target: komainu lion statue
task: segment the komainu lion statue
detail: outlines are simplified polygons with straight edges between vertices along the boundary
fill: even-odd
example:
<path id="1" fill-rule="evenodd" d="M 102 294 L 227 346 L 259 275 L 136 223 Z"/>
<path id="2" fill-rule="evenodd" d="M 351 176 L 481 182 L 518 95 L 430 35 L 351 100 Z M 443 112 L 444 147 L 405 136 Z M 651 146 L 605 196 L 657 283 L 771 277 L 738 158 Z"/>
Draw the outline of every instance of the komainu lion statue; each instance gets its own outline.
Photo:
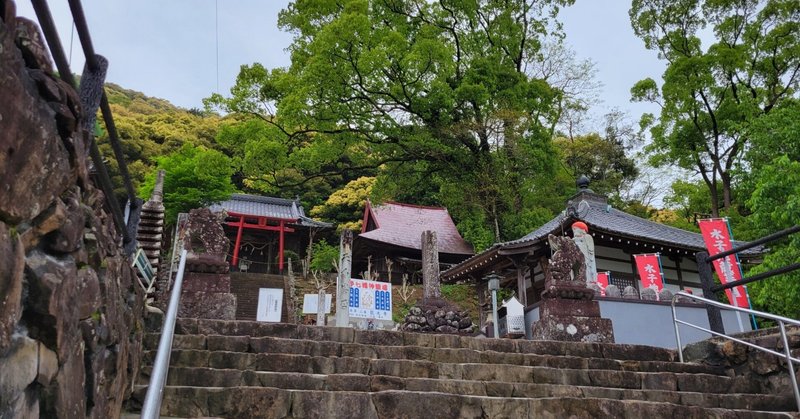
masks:
<path id="1" fill-rule="evenodd" d="M 586 273 L 585 259 L 581 251 L 570 237 L 564 236 L 555 236 L 551 234 L 548 237 L 548 241 L 553 252 L 553 255 L 550 261 L 550 270 L 553 280 L 558 281 L 568 281 L 585 282 L 586 278 Z"/>

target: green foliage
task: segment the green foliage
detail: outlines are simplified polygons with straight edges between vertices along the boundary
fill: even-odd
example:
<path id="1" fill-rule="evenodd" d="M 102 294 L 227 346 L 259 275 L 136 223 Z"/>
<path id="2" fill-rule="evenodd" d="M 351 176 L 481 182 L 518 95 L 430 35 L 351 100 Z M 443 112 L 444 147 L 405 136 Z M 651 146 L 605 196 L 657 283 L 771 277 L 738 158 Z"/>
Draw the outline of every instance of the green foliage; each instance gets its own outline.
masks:
<path id="1" fill-rule="evenodd" d="M 185 144 L 210 148 L 215 148 L 215 138 L 220 119 L 217 115 L 195 113 L 176 107 L 165 100 L 148 97 L 139 92 L 125 89 L 111 83 L 106 83 L 105 88 L 113 115 L 120 143 L 134 188 L 138 189 L 147 175 L 156 167 L 158 157 L 167 155 L 178 150 Z M 122 180 L 116 158 L 112 150 L 104 123 L 96 126 L 98 146 L 105 159 L 113 184 L 117 187 L 115 193 L 121 200 L 126 198 Z"/>
<path id="2" fill-rule="evenodd" d="M 335 271 L 340 256 L 338 247 L 330 245 L 327 241 L 323 240 L 312 244 L 312 257 L 310 265 L 310 269 L 313 271 L 318 271 L 326 273 Z"/>
<path id="3" fill-rule="evenodd" d="M 753 211 L 751 220 L 761 236 L 799 224 L 800 216 L 800 161 L 792 160 L 786 154 L 776 158 L 756 175 L 756 189 L 748 201 L 748 205 Z M 753 283 L 749 287 L 754 303 L 762 310 L 792 318 L 800 318 L 800 274 L 796 271 Z M 800 234 L 796 233 L 788 239 L 769 246 L 772 250 L 765 255 L 763 263 L 752 269 L 750 275 L 793 264 L 800 260 Z"/>
<path id="4" fill-rule="evenodd" d="M 348 182 L 347 185 L 331 194 L 323 204 L 313 207 L 310 213 L 313 217 L 317 217 L 327 221 L 335 222 L 338 226 L 338 230 L 349 229 L 355 231 L 360 231 L 366 201 L 369 197 L 376 179 L 372 177 L 362 177 L 355 180 Z"/>
<path id="5" fill-rule="evenodd" d="M 172 224 L 176 221 L 178 213 L 207 206 L 213 203 L 228 199 L 235 190 L 231 182 L 232 169 L 230 159 L 220 152 L 203 147 L 186 144 L 177 151 L 166 156 L 157 159 L 157 169 L 163 169 L 166 173 L 164 178 L 163 195 L 167 223 Z M 153 170 L 147 177 L 139 192 L 142 198 L 149 197 L 153 190 L 157 170 Z"/>
<path id="6" fill-rule="evenodd" d="M 623 188 L 636 178 L 638 170 L 634 161 L 626 155 L 626 151 L 623 144 L 612 139 L 604 138 L 595 132 L 591 134 L 569 138 L 563 137 L 557 138 L 554 142 L 556 147 L 565 166 L 569 168 L 573 179 L 581 175 L 586 175 L 592 180 L 591 187 L 594 192 L 601 194 L 619 196 Z"/>
<path id="7" fill-rule="evenodd" d="M 732 211 L 735 203 L 734 189 L 739 179 L 738 164 L 751 142 L 749 125 L 762 116 L 779 110 L 796 97 L 800 73 L 800 3 L 795 0 L 722 0 L 653 2 L 646 0 L 633 0 L 630 14 L 633 29 L 649 49 L 656 50 L 667 63 L 660 89 L 654 80 L 648 78 L 635 84 L 631 92 L 634 100 L 653 102 L 662 106 L 658 121 L 648 114 L 643 118 L 642 125 L 649 128 L 653 141 L 648 147 L 652 163 L 658 165 L 675 165 L 699 173 L 705 185 L 712 216 L 719 216 L 721 209 Z M 698 32 L 707 27 L 711 27 L 715 40 L 703 50 Z"/>
<path id="8" fill-rule="evenodd" d="M 246 187 L 286 189 L 317 179 L 336 179 L 329 192 L 340 188 L 341 184 L 364 176 L 377 178 L 379 196 L 420 204 L 447 205 L 458 225 L 470 225 L 465 235 L 481 248 L 496 240 L 511 239 L 522 230 L 510 215 L 527 211 L 525 228 L 543 218 L 551 208 L 540 204 L 536 197 L 544 195 L 557 168 L 550 139 L 560 115 L 563 92 L 528 74 L 526 68 L 540 60 L 541 46 L 557 26 L 553 20 L 561 6 L 573 3 L 569 0 L 495 2 L 484 0 L 473 2 L 382 1 L 351 0 L 340 2 L 316 0 L 292 2 L 279 16 L 280 26 L 294 35 L 291 67 L 269 70 L 258 64 L 243 66 L 228 99 L 214 94 L 205 104 L 272 127 L 245 141 L 244 155 L 251 140 L 260 143 L 251 149 L 276 158 L 253 167 L 243 164 L 246 177 L 254 182 Z M 341 219 L 350 207 L 328 214 L 329 219 Z"/>
<path id="9" fill-rule="evenodd" d="M 392 317 L 392 321 L 399 324 L 403 323 L 410 310 L 414 305 L 409 303 L 403 303 L 393 309 Z"/>
<path id="10" fill-rule="evenodd" d="M 449 301 L 457 303 L 463 301 L 467 300 L 474 297 L 475 291 L 474 287 L 470 285 L 462 284 L 441 284 L 441 291 L 442 297 Z"/>

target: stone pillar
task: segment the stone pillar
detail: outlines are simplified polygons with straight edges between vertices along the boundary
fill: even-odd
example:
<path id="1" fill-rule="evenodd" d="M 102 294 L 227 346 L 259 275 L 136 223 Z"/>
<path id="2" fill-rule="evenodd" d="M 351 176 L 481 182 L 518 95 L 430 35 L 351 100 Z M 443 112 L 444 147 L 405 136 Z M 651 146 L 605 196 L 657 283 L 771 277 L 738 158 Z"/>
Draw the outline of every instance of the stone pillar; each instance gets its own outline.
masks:
<path id="1" fill-rule="evenodd" d="M 318 326 L 325 326 L 326 322 L 325 305 L 326 301 L 326 293 L 324 288 L 320 288 L 318 291 L 318 304 L 316 324 Z"/>
<path id="2" fill-rule="evenodd" d="M 336 303 L 336 318 L 335 327 L 346 327 L 349 323 L 349 284 L 351 273 L 352 251 L 353 236 L 352 231 L 348 229 L 343 229 L 340 240 L 340 249 L 339 272 L 337 278 Z"/>
<path id="3" fill-rule="evenodd" d="M 423 299 L 436 298 L 441 298 L 441 294 L 439 274 L 439 264 L 437 238 L 436 232 L 428 230 L 423 232 L 421 236 L 422 265 L 423 281 Z"/>
<path id="4" fill-rule="evenodd" d="M 235 320 L 237 302 L 236 297 L 231 291 L 231 279 L 226 258 L 230 244 L 220 223 L 222 216 L 211 212 L 208 208 L 191 210 L 185 226 L 183 246 L 188 252 L 180 307 L 178 317 Z"/>

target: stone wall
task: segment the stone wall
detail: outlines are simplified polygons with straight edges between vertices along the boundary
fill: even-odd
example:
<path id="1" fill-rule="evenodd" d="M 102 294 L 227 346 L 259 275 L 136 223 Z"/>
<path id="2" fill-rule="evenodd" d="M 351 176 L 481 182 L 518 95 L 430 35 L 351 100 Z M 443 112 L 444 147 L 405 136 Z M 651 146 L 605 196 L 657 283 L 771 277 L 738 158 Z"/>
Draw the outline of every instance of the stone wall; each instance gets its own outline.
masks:
<path id="1" fill-rule="evenodd" d="M 37 26 L 32 22 L 16 17 L 14 2 L 0 0 L 0 417 L 35 418 L 119 417 L 122 402 L 131 391 L 132 379 L 139 372 L 143 308 L 142 293 L 128 259 L 121 252 L 120 240 L 114 229 L 111 217 L 103 210 L 104 196 L 92 183 L 87 165 L 88 141 L 78 127 L 83 117 L 77 93 L 68 85 L 56 77 Z"/>

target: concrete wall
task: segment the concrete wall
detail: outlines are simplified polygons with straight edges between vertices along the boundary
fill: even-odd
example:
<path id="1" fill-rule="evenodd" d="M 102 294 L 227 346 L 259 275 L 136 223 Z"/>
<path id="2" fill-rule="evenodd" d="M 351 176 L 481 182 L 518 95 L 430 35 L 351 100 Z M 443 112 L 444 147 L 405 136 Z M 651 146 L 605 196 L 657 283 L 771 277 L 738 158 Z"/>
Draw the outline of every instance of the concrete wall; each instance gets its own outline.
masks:
<path id="1" fill-rule="evenodd" d="M 677 345 L 672 317 L 671 306 L 667 303 L 633 300 L 599 299 L 601 316 L 612 320 L 616 343 L 647 345 L 675 349 Z M 704 306 L 686 305 L 677 306 L 677 318 L 705 328 L 709 328 L 707 315 Z M 679 325 L 682 345 L 699 341 L 709 338 L 709 334 L 684 325 Z M 735 312 L 728 310 L 722 310 L 723 322 L 726 332 L 735 333 L 740 331 Z M 526 332 L 529 339 L 532 325 L 539 320 L 539 312 L 538 307 L 530 310 L 526 313 Z M 744 331 L 752 330 L 749 320 L 746 315 L 740 314 Z"/>

